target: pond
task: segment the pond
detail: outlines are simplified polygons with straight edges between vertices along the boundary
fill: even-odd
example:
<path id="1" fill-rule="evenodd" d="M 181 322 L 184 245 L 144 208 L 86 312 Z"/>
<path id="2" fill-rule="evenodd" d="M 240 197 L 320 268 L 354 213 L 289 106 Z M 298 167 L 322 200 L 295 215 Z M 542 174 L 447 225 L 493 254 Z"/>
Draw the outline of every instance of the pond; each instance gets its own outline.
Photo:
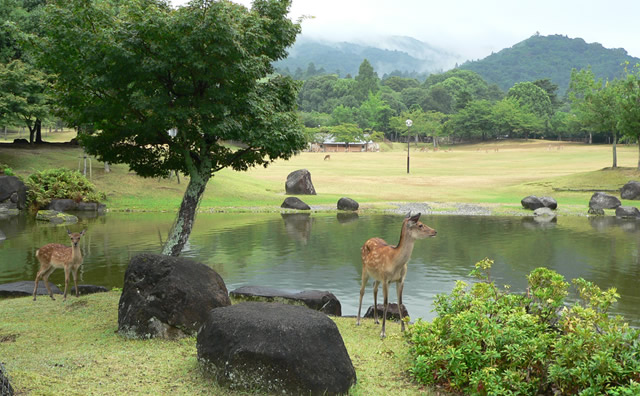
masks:
<path id="1" fill-rule="evenodd" d="M 567 281 L 581 276 L 603 288 L 616 287 L 621 297 L 613 310 L 635 326 L 640 326 L 640 260 L 638 255 L 640 240 L 640 221 L 617 219 L 613 217 L 562 217 L 550 223 L 538 222 L 531 217 L 514 217 L 423 215 L 422 221 L 438 231 L 437 237 L 416 242 L 404 289 L 403 300 L 412 318 L 433 319 L 432 304 L 437 294 L 450 292 L 456 280 L 471 280 L 468 275 L 476 262 L 486 257 L 495 260 L 491 276 L 500 284 L 509 284 L 515 292 L 526 288 L 526 277 L 535 267 L 544 266 L 563 274 Z M 290 290 L 320 289 L 332 291 L 341 302 L 343 315 L 355 315 L 357 311 L 361 274 L 360 246 L 370 237 L 379 236 L 393 244 L 397 243 L 403 216 L 388 214 L 312 213 L 278 214 L 227 214 L 198 214 L 191 237 L 182 255 L 205 263 L 220 273 L 230 291 L 243 285 L 259 285 Z M 131 257 L 142 252 L 158 252 L 174 219 L 174 213 L 109 213 L 103 216 L 81 219 L 80 223 L 70 226 L 73 232 L 85 227 L 89 230 L 81 242 L 85 258 L 80 282 L 122 288 L 124 272 Z M 38 266 L 34 255 L 37 248 L 49 242 L 69 243 L 64 227 L 40 223 L 22 217 L 0 220 L 0 230 L 7 238 L 0 242 L 0 283 L 34 279 Z M 371 280 L 363 304 L 363 310 L 373 303 Z M 49 279 L 56 284 L 63 284 L 63 271 L 57 270 Z M 395 284 L 390 289 L 390 302 L 396 302 Z"/>

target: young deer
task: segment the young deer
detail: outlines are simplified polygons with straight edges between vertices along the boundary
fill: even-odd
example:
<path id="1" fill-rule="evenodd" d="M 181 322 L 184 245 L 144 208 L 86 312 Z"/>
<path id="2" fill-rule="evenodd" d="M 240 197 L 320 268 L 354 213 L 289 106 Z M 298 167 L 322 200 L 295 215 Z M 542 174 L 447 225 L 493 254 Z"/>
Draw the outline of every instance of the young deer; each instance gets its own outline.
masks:
<path id="1" fill-rule="evenodd" d="M 36 256 L 40 264 L 40 268 L 36 276 L 33 297 L 35 302 L 39 279 L 42 278 L 52 300 L 56 300 L 55 299 L 48 283 L 48 278 L 56 268 L 64 268 L 65 274 L 65 286 L 63 299 L 66 300 L 69 280 L 69 273 L 72 272 L 77 298 L 79 295 L 77 280 L 77 272 L 83 262 L 82 253 L 78 244 L 81 238 L 85 233 L 86 229 L 78 233 L 71 233 L 67 228 L 67 231 L 72 243 L 71 247 L 60 244 L 52 243 L 45 245 L 36 251 Z"/>
<path id="2" fill-rule="evenodd" d="M 397 246 L 388 245 L 382 238 L 372 238 L 366 241 L 361 250 L 361 255 L 363 264 L 357 324 L 360 325 L 361 307 L 366 285 L 370 276 L 374 279 L 373 287 L 374 305 L 374 320 L 378 325 L 377 304 L 377 293 L 379 284 L 382 283 L 384 300 L 384 308 L 381 334 L 381 338 L 385 338 L 385 327 L 388 305 L 388 291 L 390 282 L 396 282 L 399 311 L 402 312 L 402 295 L 407 268 L 407 264 L 411 256 L 415 240 L 436 236 L 437 232 L 419 221 L 420 213 L 413 216 L 409 213 L 403 221 L 400 238 Z M 401 330 L 404 331 L 404 321 L 401 320 Z"/>

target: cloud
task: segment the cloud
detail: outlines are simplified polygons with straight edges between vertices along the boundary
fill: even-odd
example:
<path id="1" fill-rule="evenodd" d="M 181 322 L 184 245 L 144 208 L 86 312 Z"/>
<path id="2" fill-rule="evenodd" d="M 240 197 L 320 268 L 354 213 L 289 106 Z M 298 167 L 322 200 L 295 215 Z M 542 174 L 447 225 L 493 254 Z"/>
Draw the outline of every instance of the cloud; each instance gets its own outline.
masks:
<path id="1" fill-rule="evenodd" d="M 601 0 L 453 0 L 443 1 L 405 0 L 293 0 L 290 17 L 295 20 L 305 15 L 314 17 L 302 20 L 302 31 L 305 36 L 341 41 L 355 41 L 373 43 L 380 37 L 391 35 L 409 36 L 460 55 L 465 59 L 479 59 L 513 45 L 537 33 L 544 35 L 561 34 L 573 38 L 581 37 L 588 43 L 598 42 L 607 48 L 624 48 L 633 56 L 640 57 L 640 26 L 637 22 L 637 17 L 640 13 L 640 2 L 633 0 L 623 0 L 613 3 Z M 250 8 L 251 0 L 234 0 Z M 185 4 L 186 0 L 173 0 L 174 5 Z"/>

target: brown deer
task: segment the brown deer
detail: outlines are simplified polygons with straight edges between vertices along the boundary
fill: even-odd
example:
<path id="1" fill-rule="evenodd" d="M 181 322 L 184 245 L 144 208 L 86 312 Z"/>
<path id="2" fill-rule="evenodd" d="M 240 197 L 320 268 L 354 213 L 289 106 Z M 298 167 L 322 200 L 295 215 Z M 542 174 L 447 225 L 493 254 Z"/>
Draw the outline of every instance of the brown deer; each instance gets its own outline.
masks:
<path id="1" fill-rule="evenodd" d="M 83 262 L 83 258 L 79 244 L 80 239 L 85 233 L 87 229 L 83 229 L 80 233 L 71 233 L 67 228 L 67 232 L 72 243 L 71 247 L 60 244 L 52 243 L 43 246 L 36 251 L 36 257 L 40 263 L 40 268 L 36 276 L 33 297 L 34 302 L 36 298 L 39 278 L 42 278 L 52 300 L 56 300 L 55 299 L 48 283 L 48 278 L 55 269 L 60 268 L 64 268 L 65 274 L 65 286 L 63 299 L 66 300 L 69 280 L 69 273 L 72 273 L 75 286 L 76 298 L 79 294 L 77 279 L 77 273 Z"/>
<path id="2" fill-rule="evenodd" d="M 419 221 L 420 213 L 411 217 L 410 211 L 403 222 L 399 241 L 396 247 L 390 245 L 380 238 L 372 238 L 366 241 L 360 250 L 363 264 L 357 324 L 360 324 L 362 301 L 366 285 L 370 276 L 374 279 L 373 287 L 374 305 L 374 321 L 378 325 L 377 304 L 377 293 L 379 284 L 382 283 L 384 300 L 384 309 L 382 323 L 381 338 L 385 338 L 385 327 L 388 305 L 388 291 L 390 282 L 396 282 L 396 287 L 398 302 L 398 308 L 402 313 L 402 295 L 407 269 L 407 264 L 411 256 L 415 240 L 436 236 L 436 231 Z M 404 331 L 404 322 L 401 317 L 401 330 Z"/>
<path id="3" fill-rule="evenodd" d="M 331 156 L 329 155 L 325 155 L 324 160 L 330 160 L 331 158 Z"/>

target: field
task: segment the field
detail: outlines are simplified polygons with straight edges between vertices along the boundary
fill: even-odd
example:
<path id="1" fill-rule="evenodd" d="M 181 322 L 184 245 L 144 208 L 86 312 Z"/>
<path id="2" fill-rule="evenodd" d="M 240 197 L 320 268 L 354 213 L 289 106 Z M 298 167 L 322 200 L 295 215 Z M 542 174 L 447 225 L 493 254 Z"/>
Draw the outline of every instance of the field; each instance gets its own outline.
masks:
<path id="1" fill-rule="evenodd" d="M 498 214 L 520 210 L 520 200 L 527 195 L 551 195 L 559 201 L 559 211 L 584 213 L 592 192 L 599 190 L 616 192 L 627 181 L 640 178 L 637 170 L 638 150 L 636 145 L 618 147 L 618 169 L 610 169 L 612 158 L 611 146 L 537 140 L 521 140 L 449 146 L 435 152 L 426 146 L 412 147 L 410 154 L 410 173 L 407 175 L 407 153 L 405 144 L 395 144 L 378 153 L 330 153 L 331 159 L 324 160 L 326 153 L 301 153 L 288 161 L 277 161 L 266 168 L 255 168 L 243 173 L 226 169 L 216 173 L 209 183 L 200 206 L 200 211 L 275 211 L 285 198 L 284 186 L 287 175 L 296 169 L 309 169 L 317 196 L 305 196 L 303 200 L 317 210 L 334 208 L 338 199 L 347 196 L 359 202 L 362 208 L 375 210 L 394 207 L 393 202 L 427 202 L 435 210 L 445 210 L 459 203 L 480 204 Z M 122 164 L 111 166 L 112 172 L 106 174 L 102 163 L 90 158 L 87 162 L 87 174 L 91 169 L 91 179 L 99 190 L 107 193 L 109 210 L 146 210 L 175 211 L 179 206 L 187 181 L 183 174 L 179 179 L 142 179 Z M 12 145 L 0 145 L 0 162 L 8 165 L 19 175 L 25 177 L 38 170 L 53 167 L 84 169 L 83 150 L 76 146 L 47 145 L 15 149 Z M 45 134 L 45 140 L 67 140 L 74 136 L 73 131 Z"/>

